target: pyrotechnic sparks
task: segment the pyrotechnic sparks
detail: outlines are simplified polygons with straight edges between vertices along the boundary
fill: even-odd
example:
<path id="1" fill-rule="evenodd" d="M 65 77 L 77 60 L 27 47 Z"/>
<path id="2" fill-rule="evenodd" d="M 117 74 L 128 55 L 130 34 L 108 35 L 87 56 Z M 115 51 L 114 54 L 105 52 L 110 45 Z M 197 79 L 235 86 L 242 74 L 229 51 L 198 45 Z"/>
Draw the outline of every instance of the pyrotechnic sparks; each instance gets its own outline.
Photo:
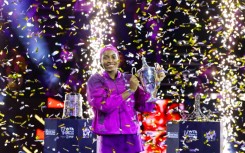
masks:
<path id="1" fill-rule="evenodd" d="M 93 0 L 93 11 L 95 14 L 94 18 L 90 21 L 90 30 L 91 34 L 89 38 L 90 44 L 88 47 L 88 49 L 91 53 L 91 57 L 96 57 L 92 59 L 94 60 L 91 66 L 92 70 L 92 74 L 93 73 L 99 70 L 99 65 L 100 65 L 98 60 L 99 56 L 98 55 L 98 51 L 101 47 L 107 43 L 114 43 L 114 39 L 112 35 L 113 29 L 113 28 L 115 24 L 112 19 L 111 16 L 110 12 L 109 12 L 115 4 L 113 1 L 108 2 L 110 1 L 105 2 L 103 1 Z"/>
<path id="2" fill-rule="evenodd" d="M 33 131 L 44 124 L 43 117 L 59 117 L 62 113 L 52 110 L 46 113 L 46 108 L 51 110 L 45 102 L 47 95 L 60 100 L 66 91 L 70 91 L 75 84 L 83 94 L 86 84 L 86 80 L 90 74 L 99 70 L 98 49 L 108 43 L 115 43 L 125 56 L 125 62 L 131 66 L 137 66 L 140 53 L 154 58 L 167 69 L 167 77 L 164 81 L 164 88 L 160 90 L 161 98 L 175 97 L 159 108 L 166 110 L 170 116 L 166 118 L 179 119 L 174 112 L 178 111 L 179 105 L 192 107 L 190 101 L 197 90 L 203 93 L 205 98 L 203 105 L 209 109 L 210 104 L 215 113 L 221 113 L 222 122 L 225 127 L 224 132 L 226 151 L 231 147 L 244 151 L 244 141 L 240 139 L 244 131 L 244 102 L 245 98 L 244 69 L 245 62 L 244 53 L 244 36 L 245 32 L 244 15 L 245 6 L 243 1 L 221 0 L 204 1 L 206 0 L 193 1 L 189 0 L 185 1 L 149 0 L 145 1 L 137 0 L 127 0 L 123 1 L 107 0 L 37 1 L 14 1 L 0 0 L 0 39 L 0 65 L 1 69 L 0 76 L 0 106 L 1 110 L 0 116 L 3 144 L 2 146 L 9 147 L 26 144 L 26 148 L 37 148 L 39 144 L 32 144 Z M 163 152 L 166 135 L 160 135 L 161 140 L 155 140 L 156 135 L 145 134 L 147 141 L 152 140 L 147 151 L 157 148 L 156 152 Z M 163 131 L 166 114 L 159 115 L 160 109 L 153 116 L 161 127 L 154 126 L 147 119 L 146 123 L 148 127 L 152 126 Z M 50 80 L 55 79 L 54 84 L 46 83 Z M 71 7 L 76 4 L 75 12 Z M 33 99 L 34 95 L 38 95 L 38 99 Z M 216 115 L 214 119 L 219 119 L 220 115 Z M 172 108 L 166 105 L 172 103 Z M 22 96 L 27 99 L 19 100 Z M 40 74 L 45 78 L 41 79 Z"/>
<path id="3" fill-rule="evenodd" d="M 234 126 L 236 118 L 234 111 L 237 110 L 239 100 L 237 96 L 242 91 L 237 88 L 238 77 L 237 72 L 240 66 L 236 59 L 237 59 L 236 55 L 233 55 L 235 47 L 237 44 L 237 39 L 242 37 L 243 33 L 242 28 L 241 20 L 245 19 L 243 15 L 240 11 L 240 3 L 228 0 L 225 0 L 221 2 L 218 5 L 221 12 L 220 17 L 216 16 L 214 17 L 210 16 L 211 20 L 215 21 L 213 25 L 209 27 L 210 30 L 214 30 L 218 32 L 214 39 L 216 41 L 220 39 L 222 44 L 221 51 L 217 52 L 213 52 L 216 57 L 218 56 L 219 63 L 218 67 L 220 68 L 218 80 L 216 84 L 217 89 L 220 93 L 222 98 L 220 103 L 217 107 L 221 114 L 220 120 L 224 127 L 223 132 L 224 140 L 223 144 L 224 148 L 223 152 L 228 152 L 232 150 L 230 143 L 236 139 L 236 133 L 234 130 Z M 224 49 L 224 53 L 222 53 L 223 47 Z"/>

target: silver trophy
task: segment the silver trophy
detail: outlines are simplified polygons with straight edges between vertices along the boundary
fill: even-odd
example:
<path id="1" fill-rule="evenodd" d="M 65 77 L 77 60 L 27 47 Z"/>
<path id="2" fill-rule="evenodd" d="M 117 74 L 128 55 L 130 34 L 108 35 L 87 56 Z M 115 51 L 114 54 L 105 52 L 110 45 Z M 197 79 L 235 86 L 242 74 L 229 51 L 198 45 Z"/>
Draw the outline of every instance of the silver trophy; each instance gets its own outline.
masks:
<path id="1" fill-rule="evenodd" d="M 182 120 L 186 120 L 201 121 L 208 121 L 209 119 L 209 113 L 207 117 L 206 115 L 202 113 L 200 106 L 201 95 L 198 92 L 195 96 L 194 111 L 193 109 L 192 113 L 188 114 L 182 113 L 181 112 Z"/>
<path id="2" fill-rule="evenodd" d="M 70 118 L 81 119 L 82 117 L 82 98 L 81 94 L 77 93 L 67 93 L 65 96 L 64 106 L 63 110 L 63 114 L 62 118 Z"/>
<path id="3" fill-rule="evenodd" d="M 141 83 L 143 87 L 146 92 L 150 93 L 151 97 L 145 102 L 153 102 L 157 100 L 159 99 L 157 98 L 155 98 L 153 94 L 154 94 L 155 89 L 156 85 L 156 72 L 155 67 L 152 67 L 148 66 L 147 61 L 146 63 L 146 58 L 144 57 L 142 57 L 142 68 L 137 71 L 137 73 L 141 82 Z"/>

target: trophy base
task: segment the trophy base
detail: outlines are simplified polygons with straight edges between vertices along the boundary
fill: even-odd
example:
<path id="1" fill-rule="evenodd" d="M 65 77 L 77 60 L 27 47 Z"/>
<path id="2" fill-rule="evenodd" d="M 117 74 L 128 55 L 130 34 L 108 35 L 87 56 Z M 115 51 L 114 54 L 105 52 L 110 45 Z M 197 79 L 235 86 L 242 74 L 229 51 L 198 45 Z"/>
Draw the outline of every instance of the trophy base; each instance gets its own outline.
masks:
<path id="1" fill-rule="evenodd" d="M 147 102 L 155 102 L 160 99 L 158 98 L 151 97 L 145 102 L 149 103 Z"/>

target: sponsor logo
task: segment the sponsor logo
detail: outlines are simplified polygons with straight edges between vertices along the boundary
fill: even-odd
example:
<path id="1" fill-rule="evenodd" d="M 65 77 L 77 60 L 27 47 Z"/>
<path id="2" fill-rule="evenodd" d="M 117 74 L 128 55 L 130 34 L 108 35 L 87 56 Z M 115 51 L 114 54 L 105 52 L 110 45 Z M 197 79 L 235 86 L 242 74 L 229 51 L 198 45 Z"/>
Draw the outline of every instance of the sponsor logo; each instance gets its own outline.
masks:
<path id="1" fill-rule="evenodd" d="M 83 130 L 83 138 L 88 138 L 92 137 L 92 133 L 90 129 L 88 127 L 84 127 L 86 128 L 83 128 L 82 132 Z"/>
<path id="2" fill-rule="evenodd" d="M 63 126 L 65 127 L 60 127 L 61 131 L 61 137 L 68 138 L 66 139 L 73 138 L 74 138 L 75 132 L 74 128 L 72 127 L 67 127 Z"/>
<path id="3" fill-rule="evenodd" d="M 49 136 L 54 135 L 56 135 L 56 133 L 55 129 L 45 129 L 45 135 Z"/>
<path id="4" fill-rule="evenodd" d="M 168 132 L 167 134 L 168 138 L 179 138 L 179 133 L 177 132 Z"/>
<path id="5" fill-rule="evenodd" d="M 214 130 L 206 132 L 205 137 L 206 138 L 208 142 L 215 141 L 217 136 L 215 131 Z"/>
<path id="6" fill-rule="evenodd" d="M 184 137 L 183 135 L 185 142 L 186 142 L 189 143 L 187 142 L 197 141 L 197 137 L 198 133 L 197 130 L 184 130 Z"/>

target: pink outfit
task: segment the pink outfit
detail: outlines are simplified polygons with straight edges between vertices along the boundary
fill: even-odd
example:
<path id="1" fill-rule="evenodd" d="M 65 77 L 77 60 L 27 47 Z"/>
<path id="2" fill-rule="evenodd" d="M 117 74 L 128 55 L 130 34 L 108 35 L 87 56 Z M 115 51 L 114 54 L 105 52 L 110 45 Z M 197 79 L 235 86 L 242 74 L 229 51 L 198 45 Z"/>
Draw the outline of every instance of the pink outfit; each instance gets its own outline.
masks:
<path id="1" fill-rule="evenodd" d="M 100 74 L 96 73 L 90 77 L 87 83 L 87 96 L 89 103 L 93 109 L 95 115 L 92 124 L 93 132 L 100 135 L 126 134 L 139 134 L 140 130 L 140 126 L 137 114 L 137 111 L 141 112 L 150 111 L 155 107 L 155 103 L 146 103 L 146 101 L 151 95 L 143 91 L 142 87 L 139 87 L 135 93 L 131 95 L 127 100 L 123 100 L 122 93 L 126 91 L 129 84 L 129 80 L 132 75 L 119 72 L 119 70 L 117 76 L 115 80 L 111 79 L 107 73 L 107 72 Z"/>

